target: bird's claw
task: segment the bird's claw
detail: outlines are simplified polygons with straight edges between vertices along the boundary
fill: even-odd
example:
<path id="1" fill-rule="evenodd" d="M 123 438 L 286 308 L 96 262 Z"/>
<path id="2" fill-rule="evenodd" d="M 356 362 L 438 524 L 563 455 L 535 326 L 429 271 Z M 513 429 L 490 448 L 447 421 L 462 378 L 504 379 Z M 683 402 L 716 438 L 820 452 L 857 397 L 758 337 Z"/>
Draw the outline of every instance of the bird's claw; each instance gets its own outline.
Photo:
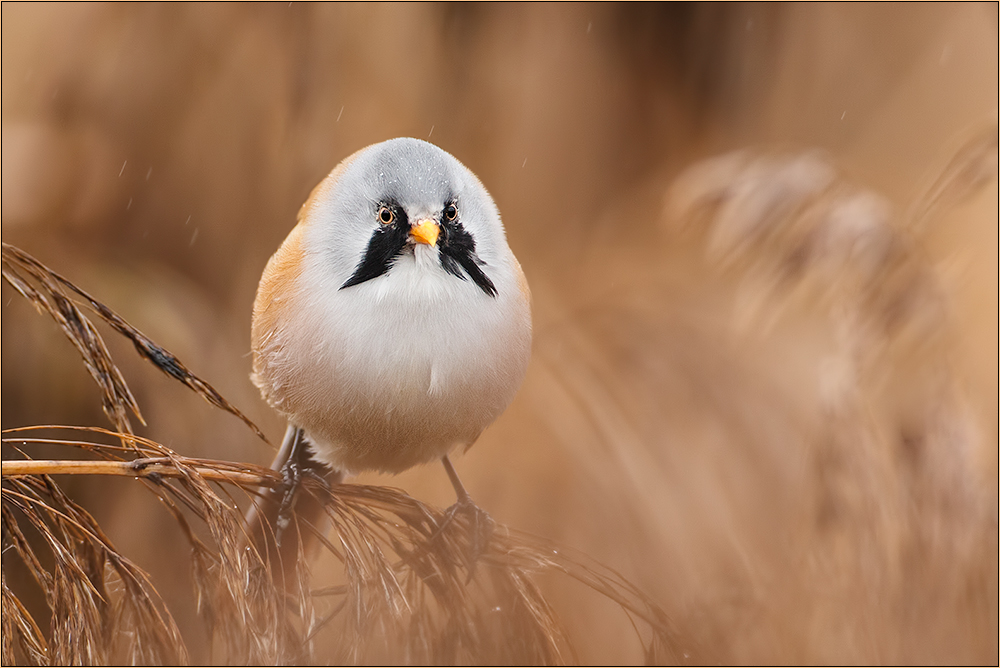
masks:
<path id="1" fill-rule="evenodd" d="M 476 504 L 468 495 L 460 496 L 457 502 L 451 506 L 444 512 L 442 521 L 431 540 L 436 540 L 454 524 L 456 528 L 461 526 L 466 529 L 469 542 L 469 548 L 466 554 L 470 582 L 474 574 L 475 566 L 480 556 L 487 552 L 490 543 L 495 530 L 496 524 L 490 515 Z M 464 517 L 467 523 L 463 526 L 454 520 L 458 517 Z"/>
<path id="2" fill-rule="evenodd" d="M 283 492 L 276 519 L 275 541 L 278 547 L 281 546 L 283 534 L 291 522 L 292 512 L 297 494 L 303 478 L 302 470 L 294 457 L 288 459 L 281 467 L 283 482 L 282 486 Z"/>

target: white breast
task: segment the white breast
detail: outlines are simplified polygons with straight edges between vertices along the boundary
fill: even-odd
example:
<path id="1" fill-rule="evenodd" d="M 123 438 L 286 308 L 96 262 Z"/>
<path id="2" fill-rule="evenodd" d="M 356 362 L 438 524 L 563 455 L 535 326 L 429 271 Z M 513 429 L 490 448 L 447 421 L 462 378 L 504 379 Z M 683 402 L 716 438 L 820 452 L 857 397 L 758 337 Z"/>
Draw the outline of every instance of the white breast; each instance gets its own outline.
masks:
<path id="1" fill-rule="evenodd" d="M 395 473 L 442 456 L 457 445 L 469 445 L 499 416 L 512 399 L 523 378 L 530 354 L 530 308 L 519 266 L 508 250 L 484 268 L 497 287 L 498 297 L 490 297 L 470 280 L 460 280 L 441 269 L 435 248 L 419 245 L 413 253 L 404 253 L 387 274 L 341 291 L 321 255 L 304 254 L 302 274 L 272 305 L 278 309 L 275 326 L 257 352 L 263 359 L 256 379 L 270 402 L 306 431 L 319 458 L 334 467 L 354 472 L 370 468 Z"/>

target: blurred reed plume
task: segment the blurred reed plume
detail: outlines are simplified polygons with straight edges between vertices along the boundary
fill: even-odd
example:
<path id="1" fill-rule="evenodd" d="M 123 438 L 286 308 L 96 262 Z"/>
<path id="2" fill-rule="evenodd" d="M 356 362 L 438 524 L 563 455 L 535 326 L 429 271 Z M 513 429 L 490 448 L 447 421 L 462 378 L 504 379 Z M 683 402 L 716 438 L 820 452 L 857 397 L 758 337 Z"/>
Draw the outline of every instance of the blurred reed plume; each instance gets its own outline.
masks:
<path id="1" fill-rule="evenodd" d="M 300 549 L 293 569 L 272 568 L 274 541 L 249 542 L 238 500 L 252 497 L 259 487 L 281 488 L 281 475 L 255 465 L 184 457 L 172 449 L 132 433 L 126 412 L 141 418 L 136 401 L 98 332 L 73 297 L 134 343 L 142 356 L 214 405 L 241 418 L 260 437 L 258 428 L 203 381 L 104 305 L 17 248 L 3 244 L 3 277 L 23 296 L 54 319 L 76 348 L 102 393 L 105 412 L 116 428 L 39 426 L 4 430 L 3 443 L 19 457 L 3 459 L 3 551 L 13 550 L 44 597 L 46 619 L 36 620 L 9 585 L 5 566 L 3 584 L 4 630 L 2 652 L 4 664 L 181 664 L 190 660 L 184 637 L 148 575 L 115 547 L 89 511 L 65 493 L 52 475 L 120 475 L 144 484 L 176 520 L 175 530 L 189 543 L 194 597 L 217 651 L 210 658 L 225 663 L 361 662 L 551 664 L 575 660 L 573 645 L 535 579 L 544 571 L 558 571 L 620 605 L 625 613 L 649 630 L 642 634 L 649 661 L 678 660 L 669 620 L 657 604 L 618 574 L 586 558 L 501 526 L 474 552 L 470 519 L 461 514 L 451 517 L 394 489 L 362 485 L 324 485 L 322 480 L 306 479 L 306 492 L 321 501 L 335 530 L 331 542 L 320 527 L 307 527 L 342 566 L 344 583 L 312 590 L 308 554 Z M 40 460 L 33 455 L 41 445 L 55 446 L 64 458 Z M 274 581 L 288 572 L 295 582 Z"/>
<path id="2" fill-rule="evenodd" d="M 641 277 L 628 262 L 647 253 L 633 241 L 610 242 L 613 257 L 599 281 L 626 285 L 626 299 L 584 306 L 550 332 L 541 351 L 548 368 L 548 406 L 576 405 L 576 414 L 560 424 L 603 477 L 622 486 L 648 532 L 651 550 L 711 551 L 684 544 L 706 540 L 697 520 L 731 507 L 727 537 L 743 547 L 737 563 L 673 565 L 692 574 L 711 570 L 717 580 L 694 585 L 735 599 L 713 599 L 711 612 L 682 622 L 683 636 L 709 661 L 751 656 L 765 661 L 781 645 L 787 660 L 808 662 L 818 656 L 870 656 L 879 647 L 895 660 L 919 661 L 930 644 L 946 644 L 964 653 L 989 642 L 990 619 L 996 620 L 996 497 L 981 469 L 994 434 L 983 433 L 956 377 L 949 353 L 955 334 L 947 289 L 914 238 L 914 226 L 935 227 L 955 208 L 996 183 L 998 132 L 994 126 L 971 137 L 907 212 L 899 215 L 886 197 L 853 182 L 819 151 L 741 150 L 697 163 L 663 189 L 652 186 L 616 214 L 633 221 L 664 191 L 661 216 L 637 237 L 661 239 L 658 266 L 649 260 Z M 759 626 L 751 634 L 733 633 L 730 625 L 751 616 Z M 625 366 L 631 383 L 619 382 L 612 370 Z M 668 578 L 669 585 L 683 591 L 684 578 Z"/>

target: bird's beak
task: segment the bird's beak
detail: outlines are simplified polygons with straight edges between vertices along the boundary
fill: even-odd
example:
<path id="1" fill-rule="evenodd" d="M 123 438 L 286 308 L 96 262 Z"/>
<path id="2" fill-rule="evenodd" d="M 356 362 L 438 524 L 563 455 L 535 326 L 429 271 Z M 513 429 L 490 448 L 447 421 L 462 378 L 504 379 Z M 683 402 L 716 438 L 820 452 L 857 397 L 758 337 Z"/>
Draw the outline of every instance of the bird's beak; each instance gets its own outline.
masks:
<path id="1" fill-rule="evenodd" d="M 410 227 L 410 235 L 416 242 L 426 244 L 431 246 L 435 246 L 440 233 L 440 226 L 430 219 L 425 219 Z"/>

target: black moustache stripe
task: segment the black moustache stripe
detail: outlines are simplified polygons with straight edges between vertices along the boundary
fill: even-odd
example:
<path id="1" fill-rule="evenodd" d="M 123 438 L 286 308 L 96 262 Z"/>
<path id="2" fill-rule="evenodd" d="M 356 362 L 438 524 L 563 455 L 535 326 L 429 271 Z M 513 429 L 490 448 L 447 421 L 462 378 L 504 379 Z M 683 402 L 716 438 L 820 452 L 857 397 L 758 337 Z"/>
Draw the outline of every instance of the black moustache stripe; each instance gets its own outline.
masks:
<path id="1" fill-rule="evenodd" d="M 379 226 L 372 235 L 364 256 L 352 276 L 339 288 L 342 289 L 360 284 L 387 273 L 406 246 L 410 227 L 405 211 L 397 205 L 386 204 L 395 215 L 395 221 L 389 225 Z"/>
<path id="2" fill-rule="evenodd" d="M 475 251 L 475 241 L 471 234 L 464 229 L 460 222 L 444 222 L 441 226 L 442 238 L 439 242 L 439 256 L 442 267 L 449 273 L 465 281 L 467 277 L 462 274 L 462 269 L 484 293 L 491 297 L 496 297 L 498 293 L 492 281 L 480 268 L 486 264 L 478 256 Z"/>
<path id="3" fill-rule="evenodd" d="M 371 236 L 364 256 L 352 275 L 339 289 L 344 289 L 376 278 L 388 272 L 407 245 L 410 226 L 404 210 L 396 204 L 385 204 L 396 214 L 393 224 L 378 227 Z M 485 264 L 475 252 L 475 240 L 458 221 L 448 221 L 440 220 L 441 233 L 437 245 L 442 268 L 448 273 L 462 280 L 469 278 L 488 296 L 496 297 L 498 293 L 492 281 L 481 269 Z"/>

